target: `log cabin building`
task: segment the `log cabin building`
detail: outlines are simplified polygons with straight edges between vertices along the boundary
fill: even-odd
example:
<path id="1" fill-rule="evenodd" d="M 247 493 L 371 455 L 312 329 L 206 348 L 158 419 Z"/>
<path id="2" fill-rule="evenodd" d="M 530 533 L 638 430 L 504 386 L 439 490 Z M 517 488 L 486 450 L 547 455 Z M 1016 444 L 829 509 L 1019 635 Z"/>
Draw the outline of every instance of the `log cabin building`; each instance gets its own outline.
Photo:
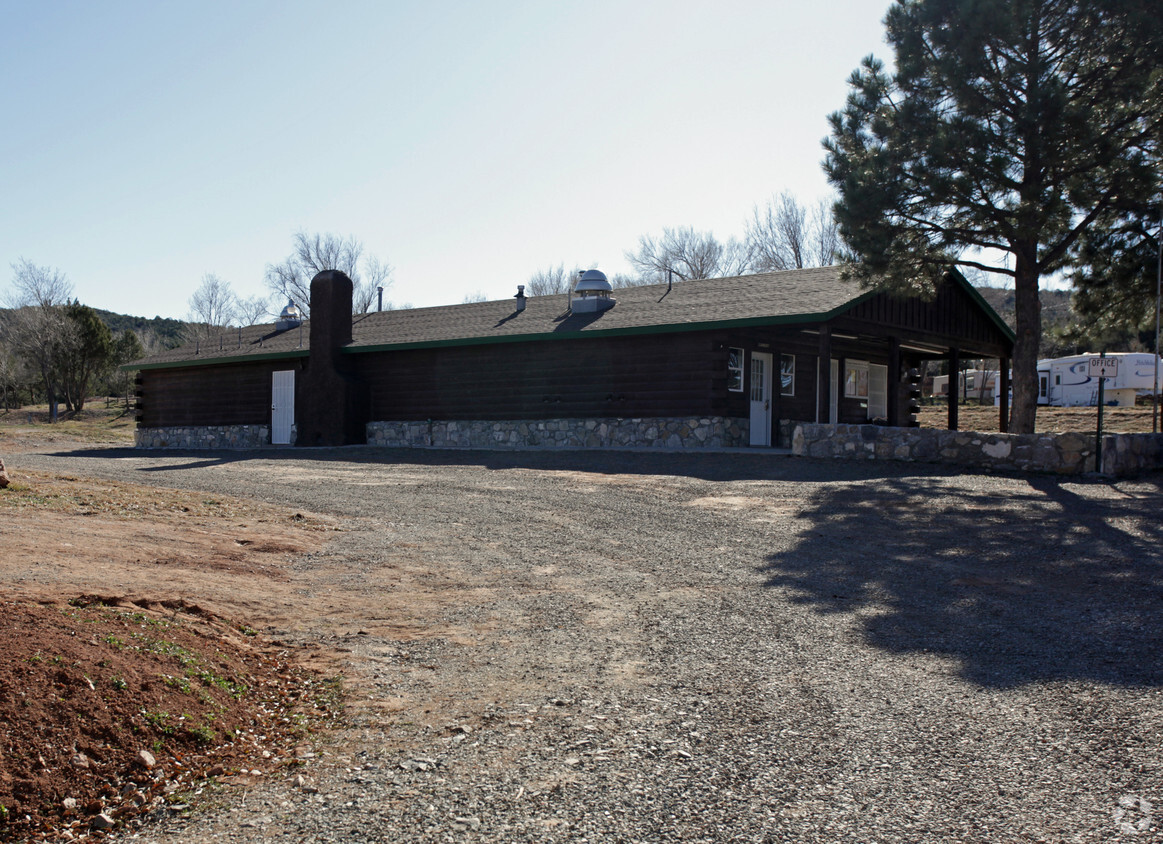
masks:
<path id="1" fill-rule="evenodd" d="M 146 447 L 252 447 L 266 445 L 331 446 L 366 443 L 397 446 L 650 446 L 680 448 L 786 445 L 796 421 L 915 425 L 910 402 L 917 369 L 928 359 L 946 358 L 955 372 L 961 358 L 995 358 L 1007 373 L 1015 335 L 961 275 L 951 271 L 930 301 L 861 289 L 829 267 L 611 290 L 600 271 L 585 272 L 569 294 L 527 297 L 459 305 L 352 314 L 352 282 L 340 272 L 323 272 L 312 281 L 310 319 L 301 322 L 289 308 L 277 324 L 229 330 L 130 365 L 139 370 L 137 444 Z M 949 428 L 957 428 L 956 403 L 949 411 Z"/>

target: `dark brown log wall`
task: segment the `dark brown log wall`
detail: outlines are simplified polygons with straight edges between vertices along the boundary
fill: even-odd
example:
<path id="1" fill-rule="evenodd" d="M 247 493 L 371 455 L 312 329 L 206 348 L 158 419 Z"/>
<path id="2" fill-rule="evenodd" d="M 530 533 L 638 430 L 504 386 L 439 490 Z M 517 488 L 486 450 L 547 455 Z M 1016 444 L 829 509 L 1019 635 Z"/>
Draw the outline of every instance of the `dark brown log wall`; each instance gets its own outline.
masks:
<path id="1" fill-rule="evenodd" d="M 982 345 L 989 348 L 996 356 L 1010 346 L 1009 341 L 997 326 L 961 286 L 950 283 L 939 286 L 935 297 L 929 301 L 913 297 L 906 299 L 881 292 L 860 303 L 845 313 L 841 322 L 862 322 L 880 327 L 881 332 L 888 327 L 898 327 L 915 336 L 926 336 L 962 346 Z"/>
<path id="2" fill-rule="evenodd" d="M 711 333 L 702 333 L 445 347 L 352 355 L 357 375 L 371 388 L 371 420 L 466 419 L 524 419 L 702 415 L 722 412 L 714 409 L 715 384 L 722 383 L 724 393 L 726 349 L 716 350 Z"/>
<path id="3" fill-rule="evenodd" d="M 152 370 L 144 370 L 140 374 L 138 423 L 140 427 L 156 427 L 271 424 L 272 371 L 292 369 L 301 373 L 301 361 L 266 362 Z"/>

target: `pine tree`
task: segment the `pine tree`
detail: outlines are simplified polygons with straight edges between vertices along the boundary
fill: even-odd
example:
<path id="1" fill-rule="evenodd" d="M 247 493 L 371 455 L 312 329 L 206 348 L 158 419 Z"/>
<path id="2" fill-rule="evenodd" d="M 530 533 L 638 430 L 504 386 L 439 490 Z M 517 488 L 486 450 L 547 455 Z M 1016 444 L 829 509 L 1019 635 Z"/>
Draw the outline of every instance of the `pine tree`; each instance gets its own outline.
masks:
<path id="1" fill-rule="evenodd" d="M 842 237 L 860 261 L 850 272 L 866 283 L 926 292 L 953 266 L 975 267 L 1012 276 L 1017 300 L 1011 431 L 1033 432 L 1037 392 L 1036 363 L 1041 330 L 1038 291 L 1043 278 L 1072 266 L 1082 234 L 1115 226 L 1127 207 L 1148 206 L 1158 194 L 1163 128 L 1163 27 L 1155 3 L 1144 0 L 899 0 L 886 15 L 887 38 L 895 53 L 895 73 L 870 55 L 849 80 L 851 91 L 844 109 L 831 115 L 825 169 L 840 198 L 836 209 Z M 988 256 L 1009 253 L 1003 266 L 995 266 Z"/>

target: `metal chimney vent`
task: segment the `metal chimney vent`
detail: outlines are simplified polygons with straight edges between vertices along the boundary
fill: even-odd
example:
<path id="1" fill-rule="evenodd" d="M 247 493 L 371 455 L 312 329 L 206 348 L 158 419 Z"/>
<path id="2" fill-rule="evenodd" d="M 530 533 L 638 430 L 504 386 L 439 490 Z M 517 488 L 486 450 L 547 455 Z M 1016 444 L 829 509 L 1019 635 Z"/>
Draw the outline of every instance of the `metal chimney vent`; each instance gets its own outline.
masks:
<path id="1" fill-rule="evenodd" d="M 302 322 L 302 313 L 300 309 L 290 298 L 287 305 L 282 309 L 276 322 L 276 330 L 280 331 L 299 326 Z"/>
<path id="2" fill-rule="evenodd" d="M 581 273 L 571 295 L 571 310 L 576 313 L 597 312 L 611 308 L 616 304 L 616 300 L 612 297 L 612 287 L 604 274 L 600 270 L 592 269 Z"/>

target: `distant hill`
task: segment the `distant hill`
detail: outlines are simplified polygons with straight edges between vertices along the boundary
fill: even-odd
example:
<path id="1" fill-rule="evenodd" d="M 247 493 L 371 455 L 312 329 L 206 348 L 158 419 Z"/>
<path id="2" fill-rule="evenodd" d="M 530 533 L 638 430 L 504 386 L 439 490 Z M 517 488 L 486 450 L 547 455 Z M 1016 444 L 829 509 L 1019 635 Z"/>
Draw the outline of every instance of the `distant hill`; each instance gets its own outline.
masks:
<path id="1" fill-rule="evenodd" d="M 1053 357 L 1066 352 L 1061 349 L 1061 338 L 1076 324 L 1075 315 L 1071 307 L 1072 291 L 1042 289 L 1040 293 L 1042 324 L 1042 339 L 1039 357 Z M 975 288 L 1012 330 L 1016 326 L 1015 311 L 1015 294 L 1013 289 L 975 285 Z"/>
<path id="2" fill-rule="evenodd" d="M 1043 326 L 1043 331 L 1052 326 L 1068 324 L 1072 319 L 1073 313 L 1071 307 L 1072 292 L 1068 290 L 1050 290 L 1044 289 L 1040 291 Z M 1015 328 L 1015 292 L 1011 289 L 977 285 L 977 290 L 983 297 L 1011 328 Z"/>
<path id="3" fill-rule="evenodd" d="M 120 314 L 100 309 L 94 309 L 103 322 L 115 333 L 125 330 L 133 330 L 144 343 L 147 337 L 151 335 L 157 338 L 157 342 L 164 348 L 175 348 L 183 342 L 189 324 L 184 321 L 156 316 L 150 319 Z"/>

